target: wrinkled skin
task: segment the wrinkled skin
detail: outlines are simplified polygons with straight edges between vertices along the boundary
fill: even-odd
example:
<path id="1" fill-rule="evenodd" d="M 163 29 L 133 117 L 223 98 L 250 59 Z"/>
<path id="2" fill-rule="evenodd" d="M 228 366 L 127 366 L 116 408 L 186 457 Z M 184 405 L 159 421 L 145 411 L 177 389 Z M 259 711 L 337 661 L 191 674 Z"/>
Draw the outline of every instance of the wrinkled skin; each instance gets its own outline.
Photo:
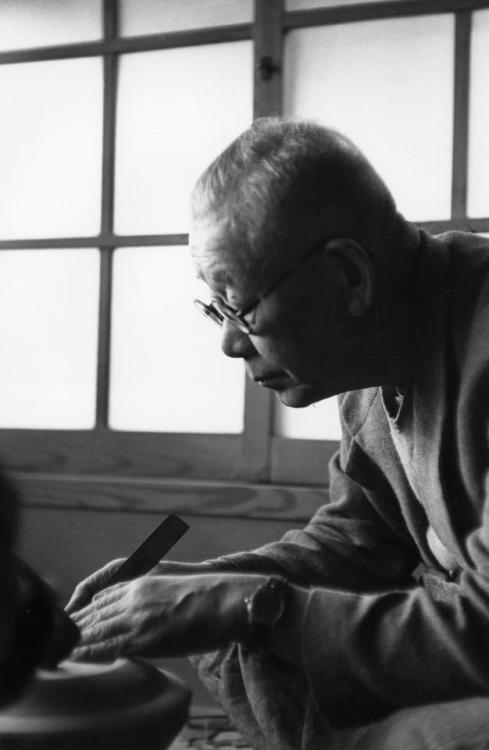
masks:
<path id="1" fill-rule="evenodd" d="M 265 581 L 266 577 L 234 574 L 202 573 L 198 575 L 155 575 L 143 576 L 132 581 L 119 583 L 98 592 L 86 606 L 74 612 L 70 606 L 71 616 L 82 632 L 81 640 L 71 658 L 83 661 L 109 661 L 122 656 L 164 657 L 211 651 L 232 641 L 246 637 L 248 626 L 244 599 Z"/>
<path id="2" fill-rule="evenodd" d="M 112 576 L 120 567 L 126 558 L 118 558 L 109 562 L 101 568 L 94 572 L 77 584 L 71 597 L 65 609 L 68 614 L 72 614 L 88 605 L 94 595 L 106 587 L 107 583 Z M 210 563 L 186 563 L 169 561 L 165 561 L 158 564 L 151 572 L 152 575 L 165 575 L 196 574 L 215 571 L 213 567 Z"/>
<path id="3" fill-rule="evenodd" d="M 218 298 L 236 311 L 260 300 L 246 318 L 253 332 L 244 333 L 226 320 L 221 327 L 221 348 L 227 357 L 242 359 L 250 379 L 274 391 L 284 405 L 299 408 L 346 391 L 368 387 L 380 383 L 401 382 L 410 368 L 405 339 L 408 334 L 409 320 L 394 321 L 392 315 L 380 320 L 378 313 L 375 270 L 369 254 L 364 247 L 348 237 L 327 239 L 321 246 L 319 229 L 314 233 L 306 226 L 300 241 L 295 236 L 277 252 L 280 263 L 263 276 L 257 272 L 257 260 L 241 254 L 223 222 L 200 220 L 191 225 L 190 252 L 197 277 L 206 283 L 210 298 Z M 269 293 L 262 297 L 264 290 L 280 276 L 280 271 L 291 268 L 295 271 Z M 304 263 L 297 261 L 319 242 L 319 250 Z"/>

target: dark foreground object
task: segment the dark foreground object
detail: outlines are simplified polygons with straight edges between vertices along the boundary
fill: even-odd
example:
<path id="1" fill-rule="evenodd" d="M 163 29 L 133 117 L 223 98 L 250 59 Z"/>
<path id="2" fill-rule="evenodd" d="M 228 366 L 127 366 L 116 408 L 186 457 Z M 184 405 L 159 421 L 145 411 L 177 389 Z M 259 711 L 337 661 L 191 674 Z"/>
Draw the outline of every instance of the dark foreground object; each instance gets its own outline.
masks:
<path id="1" fill-rule="evenodd" d="M 144 662 L 120 659 L 111 664 L 104 665 L 64 662 L 54 671 L 39 670 L 19 700 L 0 711 L 0 748 L 7 750 L 109 750 L 164 750 L 179 732 L 187 717 L 190 693 L 180 680 L 167 672 L 162 672 Z"/>

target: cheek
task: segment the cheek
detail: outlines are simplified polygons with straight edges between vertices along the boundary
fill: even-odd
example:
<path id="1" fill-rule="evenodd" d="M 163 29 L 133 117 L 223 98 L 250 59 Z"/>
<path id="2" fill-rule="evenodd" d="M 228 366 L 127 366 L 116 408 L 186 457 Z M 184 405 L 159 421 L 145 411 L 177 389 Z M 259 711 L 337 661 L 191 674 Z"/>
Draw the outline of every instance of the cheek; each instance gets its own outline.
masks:
<path id="1" fill-rule="evenodd" d="M 274 338 L 260 336 L 258 337 L 252 337 L 252 342 L 255 349 L 260 358 L 276 365 L 281 358 L 281 349 L 280 347 Z"/>
<path id="2" fill-rule="evenodd" d="M 332 318 L 330 300 L 319 294 L 318 290 L 308 290 L 308 294 L 302 289 L 297 289 L 287 297 L 277 302 L 275 306 L 269 306 L 261 322 L 263 326 L 259 336 L 253 339 L 253 344 L 259 355 L 268 361 L 295 372 L 316 372 L 318 367 L 324 365 L 324 358 L 329 347 L 334 346 L 336 337 L 333 332 Z"/>
<path id="3" fill-rule="evenodd" d="M 260 357 L 276 367 L 285 370 L 290 374 L 296 376 L 307 368 L 307 361 L 306 353 L 303 348 L 301 343 L 290 332 L 263 337 L 259 337 L 253 342 L 256 350 Z"/>

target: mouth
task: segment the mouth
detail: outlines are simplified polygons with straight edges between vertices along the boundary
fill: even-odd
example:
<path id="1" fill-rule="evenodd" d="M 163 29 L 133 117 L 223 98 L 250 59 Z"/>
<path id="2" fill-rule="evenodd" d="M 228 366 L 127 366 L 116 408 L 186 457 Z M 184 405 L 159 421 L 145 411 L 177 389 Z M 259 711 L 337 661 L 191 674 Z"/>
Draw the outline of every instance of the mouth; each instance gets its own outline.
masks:
<path id="1" fill-rule="evenodd" d="M 259 384 L 259 385 L 273 389 L 280 389 L 285 387 L 290 384 L 290 377 L 286 373 L 282 372 L 274 372 L 266 374 L 259 376 L 254 376 L 253 380 Z"/>

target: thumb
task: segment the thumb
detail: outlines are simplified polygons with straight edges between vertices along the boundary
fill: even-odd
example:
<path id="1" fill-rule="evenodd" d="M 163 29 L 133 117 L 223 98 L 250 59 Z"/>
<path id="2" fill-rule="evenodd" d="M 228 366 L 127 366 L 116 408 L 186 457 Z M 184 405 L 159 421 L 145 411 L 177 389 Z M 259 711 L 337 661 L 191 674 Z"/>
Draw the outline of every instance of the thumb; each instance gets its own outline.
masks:
<path id="1" fill-rule="evenodd" d="M 65 611 L 69 614 L 87 605 L 91 600 L 94 594 L 103 589 L 113 574 L 121 565 L 126 558 L 119 558 L 109 562 L 103 567 L 92 574 L 77 584 L 70 599 L 65 607 Z"/>
<path id="2" fill-rule="evenodd" d="M 84 606 L 85 601 L 91 598 L 86 590 L 78 585 L 75 589 L 64 609 L 67 614 L 71 614 Z"/>

